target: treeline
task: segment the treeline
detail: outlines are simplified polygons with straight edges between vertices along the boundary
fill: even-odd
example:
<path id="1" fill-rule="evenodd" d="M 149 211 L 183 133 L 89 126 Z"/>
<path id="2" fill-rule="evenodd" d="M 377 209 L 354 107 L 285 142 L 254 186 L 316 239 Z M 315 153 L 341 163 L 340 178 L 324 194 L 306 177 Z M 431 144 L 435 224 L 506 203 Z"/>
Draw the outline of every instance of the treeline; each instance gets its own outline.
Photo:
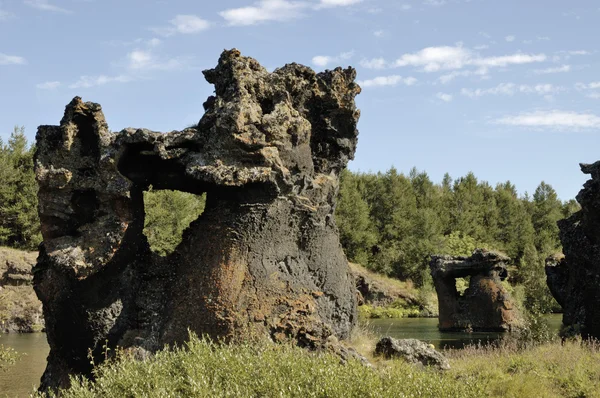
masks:
<path id="1" fill-rule="evenodd" d="M 339 199 L 336 214 L 342 244 L 350 261 L 359 263 L 374 271 L 405 280 L 409 279 L 419 286 L 428 286 L 431 282 L 428 266 L 429 256 L 433 254 L 469 255 L 474 248 L 479 247 L 502 251 L 514 260 L 511 283 L 523 287 L 525 306 L 543 311 L 555 310 L 557 305 L 550 295 L 545 282 L 544 261 L 547 256 L 561 251 L 556 222 L 580 209 L 576 201 L 561 202 L 553 188 L 542 181 L 532 196 L 526 195 L 519 197 L 515 186 L 508 181 L 493 187 L 486 182 L 478 180 L 472 172 L 454 181 L 447 173 L 440 184 L 433 183 L 426 173 L 413 168 L 407 176 L 392 168 L 384 173 L 353 173 L 347 170 L 342 173 Z"/>
<path id="2" fill-rule="evenodd" d="M 561 251 L 556 221 L 569 216 L 580 208 L 575 200 L 561 202 L 551 186 L 542 181 L 532 196 L 526 195 L 519 197 L 515 186 L 508 181 L 493 187 L 486 182 L 478 180 L 472 172 L 454 181 L 447 173 L 440 184 L 433 183 L 426 173 L 413 169 L 407 176 L 392 168 L 384 173 L 353 173 L 345 170 L 341 176 L 341 184 L 336 216 L 343 246 L 350 261 L 359 263 L 374 271 L 403 280 L 412 280 L 417 286 L 431 287 L 428 267 L 429 255 L 434 254 L 469 255 L 474 248 L 480 247 L 502 251 L 514 260 L 514 267 L 510 280 L 513 286 L 522 287 L 523 300 L 528 307 L 544 311 L 555 309 L 557 305 L 550 295 L 545 283 L 544 260 L 547 256 Z M 37 208 L 37 187 L 34 175 L 33 161 L 34 147 L 28 145 L 23 128 L 15 128 L 7 143 L 0 141 L 0 245 L 35 251 L 41 239 Z M 205 198 L 180 192 L 165 191 L 145 192 L 146 219 L 144 231 L 153 249 L 160 255 L 168 254 L 180 241 L 182 231 L 203 211 Z"/>
<path id="3" fill-rule="evenodd" d="M 41 241 L 40 228 L 37 210 L 37 185 L 35 179 L 33 157 L 36 148 L 28 145 L 23 126 L 15 128 L 6 144 L 0 137 L 0 246 L 6 246 L 30 250 L 35 250 Z"/>

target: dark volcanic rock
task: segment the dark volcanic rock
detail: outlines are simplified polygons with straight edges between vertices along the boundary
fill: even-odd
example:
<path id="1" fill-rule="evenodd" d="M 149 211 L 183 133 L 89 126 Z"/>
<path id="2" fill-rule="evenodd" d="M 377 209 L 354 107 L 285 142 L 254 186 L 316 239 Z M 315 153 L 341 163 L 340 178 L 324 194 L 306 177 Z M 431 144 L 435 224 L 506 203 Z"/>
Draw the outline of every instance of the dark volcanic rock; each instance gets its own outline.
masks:
<path id="1" fill-rule="evenodd" d="M 104 345 L 126 347 L 141 355 L 187 339 L 188 331 L 228 340 L 267 337 L 275 341 L 292 339 L 302 346 L 319 347 L 331 336 L 347 337 L 356 321 L 354 283 L 338 238 L 333 215 L 341 170 L 354 155 L 359 114 L 353 99 L 360 91 L 352 68 L 317 73 L 302 65 L 290 64 L 269 73 L 253 59 L 241 56 L 237 50 L 224 51 L 216 68 L 203 73 L 217 93 L 205 102 L 205 113 L 197 127 L 164 134 L 144 129 L 126 129 L 118 133 L 110 133 L 99 105 L 75 98 L 67 107 L 60 126 L 40 126 L 37 136 L 36 174 L 39 184 L 39 209 L 44 240 L 35 272 L 34 287 L 43 303 L 51 352 L 41 388 L 66 385 L 69 374 L 90 374 L 89 348 L 100 362 Z M 152 185 L 154 189 L 172 189 L 196 194 L 207 193 L 206 211 L 184 232 L 182 243 L 167 258 L 153 255 L 143 234 L 144 216 L 143 191 Z"/>
<path id="2" fill-rule="evenodd" d="M 375 355 L 382 355 L 386 358 L 402 358 L 411 363 L 434 367 L 440 370 L 446 370 L 450 369 L 449 361 L 439 352 L 429 345 L 419 340 L 413 339 L 395 339 L 391 337 L 384 337 L 376 344 Z"/>
<path id="3" fill-rule="evenodd" d="M 586 182 L 576 198 L 582 209 L 567 219 L 558 222 L 565 259 L 549 258 L 546 263 L 547 282 L 550 290 L 563 309 L 564 335 L 580 334 L 585 338 L 600 338 L 600 161 L 593 164 L 582 164 L 581 168 L 584 173 L 590 174 L 592 178 Z"/>
<path id="4" fill-rule="evenodd" d="M 501 283 L 507 276 L 506 262 L 511 260 L 507 257 L 498 253 L 477 248 L 470 257 L 432 256 L 430 268 L 439 301 L 439 329 L 443 331 L 459 330 L 476 331 L 509 331 L 522 326 L 522 318 L 511 297 Z M 470 277 L 469 286 L 462 296 L 456 289 L 456 278 Z"/>

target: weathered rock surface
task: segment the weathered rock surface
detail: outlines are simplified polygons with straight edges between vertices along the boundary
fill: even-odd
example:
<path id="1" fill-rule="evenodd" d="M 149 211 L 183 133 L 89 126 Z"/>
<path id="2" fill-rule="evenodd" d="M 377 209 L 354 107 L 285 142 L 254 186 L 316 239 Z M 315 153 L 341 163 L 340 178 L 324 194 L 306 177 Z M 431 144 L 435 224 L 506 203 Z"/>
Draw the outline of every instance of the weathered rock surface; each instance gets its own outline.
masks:
<path id="1" fill-rule="evenodd" d="M 37 136 L 36 175 L 39 185 L 39 211 L 44 239 L 35 271 L 34 286 L 43 304 L 51 352 L 41 388 L 65 386 L 69 374 L 91 374 L 88 350 L 101 362 L 103 345 L 125 347 L 143 354 L 186 339 L 189 331 L 227 340 L 267 337 L 275 341 L 292 339 L 302 346 L 319 347 L 331 336 L 346 338 L 357 320 L 354 283 L 338 238 L 333 215 L 341 170 L 354 155 L 359 114 L 353 99 L 360 91 L 352 68 L 317 73 L 302 65 L 290 64 L 269 73 L 253 59 L 241 56 L 237 50 L 224 51 L 215 69 L 204 71 L 205 78 L 215 86 L 215 94 L 204 103 L 205 113 L 197 127 L 163 134 L 145 129 L 126 129 L 118 133 L 110 133 L 99 105 L 75 98 L 67 107 L 60 126 L 40 126 Z M 185 231 L 180 246 L 167 258 L 153 255 L 143 234 L 144 210 L 142 192 L 152 185 L 154 189 L 172 189 L 196 194 L 207 193 L 206 211 Z"/>
<path id="2" fill-rule="evenodd" d="M 593 338 L 600 339 L 600 161 L 593 164 L 581 164 L 582 171 L 586 174 L 590 174 L 591 178 L 586 182 L 576 198 L 582 209 L 567 219 L 558 222 L 563 250 L 565 258 L 549 258 L 546 262 L 547 282 L 551 292 L 557 301 L 563 308 L 564 335 L 580 334 L 585 338 Z"/>
<path id="3" fill-rule="evenodd" d="M 33 275 L 32 269 L 36 262 L 37 253 L 5 248 L 0 248 L 0 333 L 21 333 L 40 332 L 44 327 L 44 320 L 42 316 L 42 304 L 37 298 L 32 286 Z"/>
<path id="4" fill-rule="evenodd" d="M 4 248 L 0 248 L 0 286 L 28 286 L 32 285 L 33 278 L 32 269 L 36 262 L 37 253 Z"/>
<path id="5" fill-rule="evenodd" d="M 451 368 L 448 360 L 443 355 L 428 344 L 416 339 L 395 339 L 391 337 L 384 337 L 378 341 L 376 345 L 375 354 L 384 356 L 386 358 L 402 358 L 409 362 L 409 363 L 433 367 L 442 370 L 447 370 Z"/>
<path id="6" fill-rule="evenodd" d="M 472 331 L 509 331 L 522 326 L 522 318 L 511 297 L 501 283 L 507 276 L 506 263 L 511 260 L 502 254 L 477 248 L 470 257 L 433 256 L 429 266 L 438 297 L 439 307 L 439 329 L 443 331 L 461 330 Z M 456 278 L 470 277 L 469 286 L 462 295 L 456 290 Z"/>
<path id="7" fill-rule="evenodd" d="M 375 306 L 386 306 L 391 304 L 397 300 L 405 300 L 408 304 L 417 306 L 419 303 L 416 297 L 407 291 L 396 286 L 391 283 L 386 283 L 385 279 L 380 275 L 374 274 L 358 264 L 354 264 L 350 263 L 350 268 L 355 280 L 356 289 L 359 296 L 359 302 Z"/>

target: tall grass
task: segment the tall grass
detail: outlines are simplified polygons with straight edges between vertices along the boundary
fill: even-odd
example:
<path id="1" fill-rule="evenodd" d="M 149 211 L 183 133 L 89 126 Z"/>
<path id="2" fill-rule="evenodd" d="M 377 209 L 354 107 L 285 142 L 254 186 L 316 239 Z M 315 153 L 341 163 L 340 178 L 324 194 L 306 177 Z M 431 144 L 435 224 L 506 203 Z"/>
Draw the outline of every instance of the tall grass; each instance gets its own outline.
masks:
<path id="1" fill-rule="evenodd" d="M 192 336 L 186 346 L 166 350 L 143 362 L 134 360 L 122 352 L 118 359 L 95 369 L 96 382 L 73 378 L 73 387 L 60 393 L 61 397 L 79 398 L 88 397 L 520 397 L 600 397 L 600 350 L 597 344 L 578 341 L 548 343 L 523 349 L 513 344 L 491 347 L 473 346 L 465 349 L 445 352 L 451 362 L 451 370 L 443 373 L 410 365 L 400 360 L 386 360 L 371 357 L 374 367 L 367 367 L 352 359 L 345 366 L 334 354 L 310 352 L 290 345 L 260 344 L 222 345 Z M 351 340 L 357 349 L 372 350 L 372 339 L 368 331 L 363 329 Z"/>
<path id="2" fill-rule="evenodd" d="M 311 353 L 303 349 L 289 345 L 218 345 L 192 336 L 186 347 L 164 350 L 145 362 L 138 362 L 125 355 L 115 362 L 96 368 L 96 383 L 81 379 L 73 380 L 73 385 L 69 390 L 60 392 L 61 397 L 79 398 L 88 397 L 384 397 L 481 397 L 482 387 L 474 380 L 464 379 L 458 380 L 450 375 L 428 370 L 424 371 L 402 362 L 390 362 L 376 369 L 367 367 L 354 359 L 343 365 L 335 355 L 327 353 Z"/>

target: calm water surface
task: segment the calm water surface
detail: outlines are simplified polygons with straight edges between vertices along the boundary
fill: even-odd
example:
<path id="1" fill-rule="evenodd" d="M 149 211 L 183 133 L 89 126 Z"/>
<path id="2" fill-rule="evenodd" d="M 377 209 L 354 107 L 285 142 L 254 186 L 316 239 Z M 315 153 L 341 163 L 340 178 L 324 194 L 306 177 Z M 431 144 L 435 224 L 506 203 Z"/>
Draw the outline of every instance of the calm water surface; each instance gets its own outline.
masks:
<path id="1" fill-rule="evenodd" d="M 33 333 L 31 334 L 6 334 L 0 335 L 0 343 L 6 347 L 11 347 L 19 353 L 20 357 L 16 364 L 11 366 L 6 371 L 0 371 L 0 397 L 28 397 L 39 383 L 42 374 L 46 365 L 46 360 L 49 350 L 45 333 Z"/>
<path id="2" fill-rule="evenodd" d="M 20 360 L 6 371 L 0 373 L 0 397 L 27 397 L 39 383 L 42 374 L 45 368 L 46 360 L 49 350 L 46 339 L 46 335 L 42 333 L 20 334 L 0 335 L 0 344 L 11 347 L 22 354 Z M 497 333 L 440 333 L 437 328 L 438 318 L 405 318 L 403 319 L 383 319 L 370 321 L 371 328 L 380 336 L 391 336 L 397 338 L 416 338 L 433 344 L 438 348 L 450 347 L 459 348 L 467 344 L 492 341 L 501 336 Z M 559 331 L 562 318 L 561 314 L 545 316 L 548 322 L 553 330 Z"/>
<path id="3" fill-rule="evenodd" d="M 425 341 L 432 344 L 437 348 L 462 348 L 466 345 L 480 343 L 485 344 L 494 341 L 503 336 L 503 333 L 481 332 L 468 333 L 460 332 L 440 332 L 437 327 L 438 323 L 438 318 L 403 318 L 401 319 L 375 319 L 369 321 L 370 328 L 379 336 L 390 336 L 396 338 L 414 338 Z M 543 317 L 548 323 L 551 330 L 558 333 L 562 322 L 562 314 L 551 314 Z"/>

